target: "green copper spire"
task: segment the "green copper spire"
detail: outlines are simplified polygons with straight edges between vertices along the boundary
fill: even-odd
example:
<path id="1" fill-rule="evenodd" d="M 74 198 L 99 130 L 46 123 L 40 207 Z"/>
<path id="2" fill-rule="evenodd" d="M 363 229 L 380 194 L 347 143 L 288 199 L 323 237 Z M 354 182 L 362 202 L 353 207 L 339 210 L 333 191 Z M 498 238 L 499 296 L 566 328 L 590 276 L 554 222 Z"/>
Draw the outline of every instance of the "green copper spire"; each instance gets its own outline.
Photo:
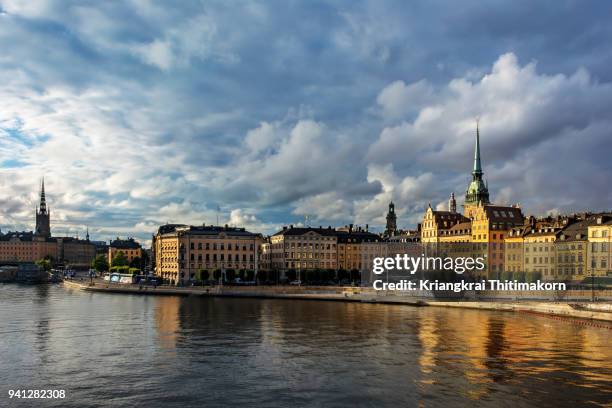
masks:
<path id="1" fill-rule="evenodd" d="M 476 138 L 474 158 L 474 165 L 472 173 L 472 180 L 468 186 L 465 197 L 464 206 L 469 205 L 490 204 L 488 187 L 483 179 L 483 173 L 481 164 L 479 134 L 479 123 L 477 120 Z"/>
<path id="2" fill-rule="evenodd" d="M 474 163 L 473 174 L 482 174 L 482 171 L 480 155 L 479 131 L 479 122 L 477 119 L 476 140 L 474 158 Z"/>

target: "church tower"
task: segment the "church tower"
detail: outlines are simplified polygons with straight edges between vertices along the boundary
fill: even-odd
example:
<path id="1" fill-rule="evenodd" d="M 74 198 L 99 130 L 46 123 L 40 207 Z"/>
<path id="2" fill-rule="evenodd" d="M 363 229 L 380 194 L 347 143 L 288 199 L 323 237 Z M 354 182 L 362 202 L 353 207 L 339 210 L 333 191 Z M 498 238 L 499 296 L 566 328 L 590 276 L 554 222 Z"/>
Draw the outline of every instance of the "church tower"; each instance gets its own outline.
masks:
<path id="1" fill-rule="evenodd" d="M 474 164 L 472 174 L 472 179 L 466 191 L 464 206 L 464 212 L 468 218 L 471 212 L 470 207 L 474 207 L 481 205 L 490 204 L 488 187 L 483 180 L 483 174 L 481 163 L 479 133 L 479 125 L 477 121 L 475 149 L 474 156 Z"/>
<path id="2" fill-rule="evenodd" d="M 50 210 L 47 208 L 46 201 L 44 185 L 44 179 L 43 177 L 41 188 L 40 199 L 40 203 L 38 208 L 36 212 L 36 222 L 35 235 L 37 236 L 46 238 L 51 237 L 50 226 Z"/>
<path id="3" fill-rule="evenodd" d="M 397 224 L 396 226 L 397 219 L 394 208 L 394 203 L 390 201 L 389 208 L 386 218 L 386 226 L 385 235 L 388 236 L 394 236 L 397 230 Z"/>
<path id="4" fill-rule="evenodd" d="M 452 213 L 456 213 L 456 203 L 455 196 L 454 192 L 452 192 L 450 197 L 448 207 L 448 211 Z"/>

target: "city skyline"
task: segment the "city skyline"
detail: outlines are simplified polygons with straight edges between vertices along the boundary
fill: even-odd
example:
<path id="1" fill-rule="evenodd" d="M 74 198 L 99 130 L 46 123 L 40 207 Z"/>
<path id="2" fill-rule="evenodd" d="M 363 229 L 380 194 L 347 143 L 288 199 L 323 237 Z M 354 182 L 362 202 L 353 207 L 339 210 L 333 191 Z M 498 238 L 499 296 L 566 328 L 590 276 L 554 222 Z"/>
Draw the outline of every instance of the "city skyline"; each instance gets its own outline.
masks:
<path id="1" fill-rule="evenodd" d="M 36 182 L 45 176 L 53 230 L 73 235 L 89 227 L 93 240 L 131 235 L 146 243 L 159 225 L 168 222 L 191 224 L 232 224 L 271 234 L 284 224 L 303 222 L 308 215 L 312 225 L 368 224 L 382 233 L 389 201 L 396 202 L 398 228 L 414 228 L 430 201 L 434 207 L 445 206 L 452 191 L 461 205 L 472 165 L 474 118 L 480 117 L 482 157 L 492 203 L 520 204 L 527 214 L 609 209 L 612 193 L 604 187 L 612 176 L 609 157 L 612 116 L 605 110 L 612 100 L 609 52 L 600 51 L 612 32 L 605 19 L 611 7 L 601 2 L 587 10 L 576 3 L 526 10 L 514 4 L 486 12 L 475 2 L 465 2 L 465 13 L 445 16 L 453 22 L 451 31 L 427 17 L 440 8 L 421 4 L 415 12 L 399 5 L 383 7 L 362 3 L 348 12 L 346 7 L 255 4 L 237 11 L 218 3 L 208 7 L 187 3 L 171 12 L 153 3 L 79 6 L 50 2 L 45 9 L 27 7 L 26 3 L 0 0 L 0 41 L 6 54 L 0 61 L 0 175 L 0 228 L 33 230 L 32 212 L 38 197 Z M 552 26 L 515 32 L 506 16 L 535 23 L 542 14 L 557 22 L 572 17 L 575 24 L 560 30 Z M 313 22 L 299 17 L 316 16 Z M 130 15 L 129 25 L 120 17 Z"/>

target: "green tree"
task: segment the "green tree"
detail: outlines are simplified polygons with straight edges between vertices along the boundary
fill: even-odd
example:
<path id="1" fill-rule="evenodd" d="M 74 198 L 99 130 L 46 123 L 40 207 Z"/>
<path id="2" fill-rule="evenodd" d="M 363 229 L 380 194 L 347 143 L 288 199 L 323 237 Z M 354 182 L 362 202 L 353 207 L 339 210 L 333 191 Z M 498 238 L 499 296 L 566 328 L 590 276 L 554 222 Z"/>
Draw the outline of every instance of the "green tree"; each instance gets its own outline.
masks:
<path id="1" fill-rule="evenodd" d="M 92 268 L 99 272 L 107 271 L 109 270 L 109 266 L 106 255 L 100 254 L 93 259 L 91 266 Z"/>
<path id="2" fill-rule="evenodd" d="M 35 262 L 42 270 L 47 271 L 51 270 L 51 261 L 48 259 L 41 259 Z"/>
<path id="3" fill-rule="evenodd" d="M 220 269 L 216 269 L 215 271 L 214 269 L 213 275 L 214 279 L 218 281 L 221 278 L 222 272 Z"/>
<path id="4" fill-rule="evenodd" d="M 205 269 L 199 269 L 198 272 L 197 276 L 198 280 L 203 281 L 205 281 L 209 279 L 209 271 Z"/>
<path id="5" fill-rule="evenodd" d="M 227 269 L 226 272 L 226 280 L 228 281 L 232 281 L 235 279 L 236 275 L 235 270 L 233 269 Z"/>
<path id="6" fill-rule="evenodd" d="M 243 269 L 242 268 L 239 272 L 239 276 L 242 281 L 246 280 L 246 271 Z"/>
<path id="7" fill-rule="evenodd" d="M 111 267 L 112 266 L 128 266 L 129 264 L 128 260 L 124 253 L 121 251 L 117 251 L 112 259 Z"/>
<path id="8" fill-rule="evenodd" d="M 289 281 L 293 281 L 297 279 L 296 278 L 297 274 L 295 269 L 290 269 L 286 271 L 286 276 Z"/>
<path id="9" fill-rule="evenodd" d="M 136 275 L 140 274 L 141 270 L 138 268 L 128 267 L 128 273 L 131 275 Z"/>
<path id="10" fill-rule="evenodd" d="M 135 257 L 129 264 L 129 266 L 133 268 L 137 268 L 141 269 L 142 267 L 142 261 L 140 257 Z"/>

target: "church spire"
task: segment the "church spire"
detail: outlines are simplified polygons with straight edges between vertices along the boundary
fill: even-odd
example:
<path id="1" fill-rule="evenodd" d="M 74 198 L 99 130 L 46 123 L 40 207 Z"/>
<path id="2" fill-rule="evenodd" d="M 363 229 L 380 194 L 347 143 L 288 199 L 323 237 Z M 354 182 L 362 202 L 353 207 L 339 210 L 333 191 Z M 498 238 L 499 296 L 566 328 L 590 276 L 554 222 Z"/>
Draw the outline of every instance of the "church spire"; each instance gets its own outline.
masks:
<path id="1" fill-rule="evenodd" d="M 36 236 L 48 238 L 51 237 L 50 224 L 50 212 L 48 206 L 47 208 L 46 200 L 44 184 L 44 176 L 41 183 L 40 200 L 39 207 L 36 213 L 36 221 L 35 234 Z"/>
<path id="2" fill-rule="evenodd" d="M 483 173 L 481 164 L 480 145 L 479 124 L 479 120 L 476 121 L 476 138 L 474 152 L 474 162 L 472 174 L 472 180 L 468 186 L 465 197 L 464 207 L 475 206 L 479 205 L 479 203 L 486 204 L 490 204 L 488 186 L 483 179 Z"/>
<path id="3" fill-rule="evenodd" d="M 476 123 L 477 127 L 476 128 L 476 141 L 475 145 L 474 162 L 473 174 L 475 175 L 478 174 L 482 174 L 481 160 L 480 153 L 479 131 L 479 120 L 477 120 Z"/>
<path id="4" fill-rule="evenodd" d="M 44 176 L 42 179 L 41 187 L 40 200 L 39 209 L 40 213 L 44 214 L 47 213 L 46 201 L 44 183 Z"/>

